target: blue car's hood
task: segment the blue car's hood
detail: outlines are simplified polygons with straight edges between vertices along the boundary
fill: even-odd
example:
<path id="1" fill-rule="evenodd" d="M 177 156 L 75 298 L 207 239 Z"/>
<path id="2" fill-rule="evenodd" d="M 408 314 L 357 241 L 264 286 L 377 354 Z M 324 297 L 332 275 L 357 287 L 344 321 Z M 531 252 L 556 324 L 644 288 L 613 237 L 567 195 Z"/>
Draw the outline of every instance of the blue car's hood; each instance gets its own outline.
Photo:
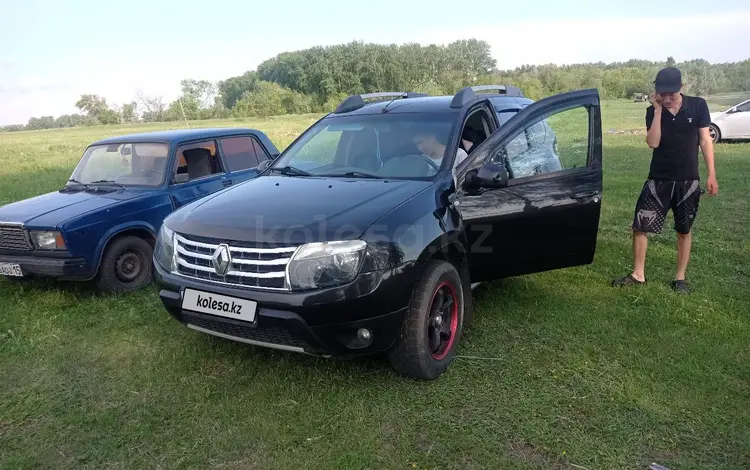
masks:
<path id="1" fill-rule="evenodd" d="M 115 204 L 121 201 L 131 199 L 142 193 L 121 190 L 110 192 L 97 193 L 82 191 L 73 192 L 63 191 L 49 193 L 8 204 L 0 207 L 0 222 L 20 222 L 29 227 L 50 228 L 55 227 L 70 219 L 83 214 Z"/>
<path id="2" fill-rule="evenodd" d="M 177 211 L 168 218 L 168 225 L 175 231 L 190 235 L 217 239 L 282 244 L 357 238 L 371 225 L 392 209 L 428 187 L 431 182 L 364 179 L 291 177 L 276 176 L 263 176 L 214 195 Z"/>

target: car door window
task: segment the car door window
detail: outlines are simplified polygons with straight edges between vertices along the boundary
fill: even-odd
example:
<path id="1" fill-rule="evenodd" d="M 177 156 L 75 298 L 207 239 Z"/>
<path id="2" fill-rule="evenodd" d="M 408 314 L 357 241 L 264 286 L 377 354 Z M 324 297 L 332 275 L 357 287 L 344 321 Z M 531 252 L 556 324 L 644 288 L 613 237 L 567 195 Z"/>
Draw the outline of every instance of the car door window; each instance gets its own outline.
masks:
<path id="1" fill-rule="evenodd" d="M 497 111 L 496 114 L 498 121 L 499 125 L 501 126 L 503 125 L 519 111 L 515 109 L 506 109 L 508 110 Z"/>
<path id="2" fill-rule="evenodd" d="M 182 145 L 176 149 L 177 161 L 177 165 L 176 174 L 187 174 L 187 181 L 192 181 L 222 173 L 225 171 L 221 161 L 216 152 L 216 144 L 213 140 L 209 140 Z"/>
<path id="3" fill-rule="evenodd" d="M 589 114 L 585 106 L 556 112 L 550 116 L 541 117 L 523 127 L 507 144 L 495 150 L 490 156 L 491 161 L 505 164 L 511 179 L 516 179 L 569 170 L 587 166 L 589 134 Z"/>
<path id="4" fill-rule="evenodd" d="M 268 155 L 263 150 L 259 143 L 252 136 L 240 136 L 236 137 L 228 137 L 220 140 L 222 152 L 228 169 L 231 172 L 244 170 L 255 167 L 263 161 L 268 159 Z"/>
<path id="5" fill-rule="evenodd" d="M 750 101 L 749 101 L 737 107 L 737 112 L 750 112 Z"/>

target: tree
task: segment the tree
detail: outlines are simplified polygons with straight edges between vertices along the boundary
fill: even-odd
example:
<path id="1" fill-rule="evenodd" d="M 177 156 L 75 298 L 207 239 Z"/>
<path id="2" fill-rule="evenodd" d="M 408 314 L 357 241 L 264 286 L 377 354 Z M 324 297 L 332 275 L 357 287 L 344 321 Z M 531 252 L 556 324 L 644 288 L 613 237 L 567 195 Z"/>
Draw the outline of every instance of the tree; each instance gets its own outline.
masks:
<path id="1" fill-rule="evenodd" d="M 76 107 L 98 121 L 102 124 L 115 124 L 120 122 L 120 118 L 119 113 L 109 108 L 106 102 L 106 99 L 93 94 L 85 94 L 75 103 Z"/>
<path id="2" fill-rule="evenodd" d="M 205 109 L 211 107 L 214 102 L 214 97 L 216 94 L 216 86 L 212 83 L 205 80 L 183 79 L 180 83 L 183 96 L 187 99 L 196 103 L 199 109 Z"/>
<path id="3" fill-rule="evenodd" d="M 246 92 L 253 90 L 257 81 L 257 74 L 253 71 L 249 71 L 239 76 L 231 77 L 218 83 L 218 90 L 222 104 L 225 108 L 229 109 L 233 108 L 235 104 L 242 96 Z"/>
<path id="4" fill-rule="evenodd" d="M 132 123 L 137 121 L 137 115 L 136 111 L 137 107 L 137 103 L 134 101 L 130 103 L 123 104 L 121 113 L 122 117 L 122 121 L 126 123 Z"/>
<path id="5" fill-rule="evenodd" d="M 142 117 L 143 121 L 148 122 L 159 122 L 164 120 L 164 115 L 166 107 L 161 96 L 149 96 L 140 89 L 136 91 L 136 98 L 141 104 L 145 110 Z"/>

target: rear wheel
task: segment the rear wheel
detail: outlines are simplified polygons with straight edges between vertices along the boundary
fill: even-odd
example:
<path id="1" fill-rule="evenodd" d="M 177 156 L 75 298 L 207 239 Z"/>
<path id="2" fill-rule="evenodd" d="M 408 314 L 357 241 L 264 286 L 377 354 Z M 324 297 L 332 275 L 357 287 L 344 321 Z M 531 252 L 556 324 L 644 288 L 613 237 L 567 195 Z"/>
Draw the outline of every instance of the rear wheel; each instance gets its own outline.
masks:
<path id="1" fill-rule="evenodd" d="M 152 276 L 152 268 L 151 264 L 153 248 L 146 240 L 135 236 L 125 236 L 115 240 L 106 248 L 99 271 L 97 279 L 97 285 L 99 289 L 106 292 L 123 293 L 135 291 L 150 283 Z"/>
<path id="2" fill-rule="evenodd" d="M 462 281 L 456 268 L 449 262 L 436 260 L 428 262 L 413 293 L 409 308 L 398 339 L 388 355 L 392 367 L 398 372 L 409 377 L 419 379 L 435 379 L 445 372 L 455 357 L 463 326 L 464 316 L 464 292 Z"/>

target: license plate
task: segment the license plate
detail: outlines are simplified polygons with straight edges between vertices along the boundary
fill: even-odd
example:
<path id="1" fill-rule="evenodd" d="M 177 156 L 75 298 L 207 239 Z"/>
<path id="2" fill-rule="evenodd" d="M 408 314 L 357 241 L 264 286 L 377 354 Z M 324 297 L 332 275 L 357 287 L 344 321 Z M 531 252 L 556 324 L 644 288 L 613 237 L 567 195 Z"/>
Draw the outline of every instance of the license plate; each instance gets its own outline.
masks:
<path id="1" fill-rule="evenodd" d="M 185 289 L 182 302 L 182 308 L 188 310 L 250 322 L 255 320 L 257 305 L 255 301 L 226 296 L 189 289 Z"/>
<path id="2" fill-rule="evenodd" d="M 10 276 L 17 277 L 23 277 L 23 274 L 20 265 L 18 264 L 0 263 L 0 275 Z"/>

